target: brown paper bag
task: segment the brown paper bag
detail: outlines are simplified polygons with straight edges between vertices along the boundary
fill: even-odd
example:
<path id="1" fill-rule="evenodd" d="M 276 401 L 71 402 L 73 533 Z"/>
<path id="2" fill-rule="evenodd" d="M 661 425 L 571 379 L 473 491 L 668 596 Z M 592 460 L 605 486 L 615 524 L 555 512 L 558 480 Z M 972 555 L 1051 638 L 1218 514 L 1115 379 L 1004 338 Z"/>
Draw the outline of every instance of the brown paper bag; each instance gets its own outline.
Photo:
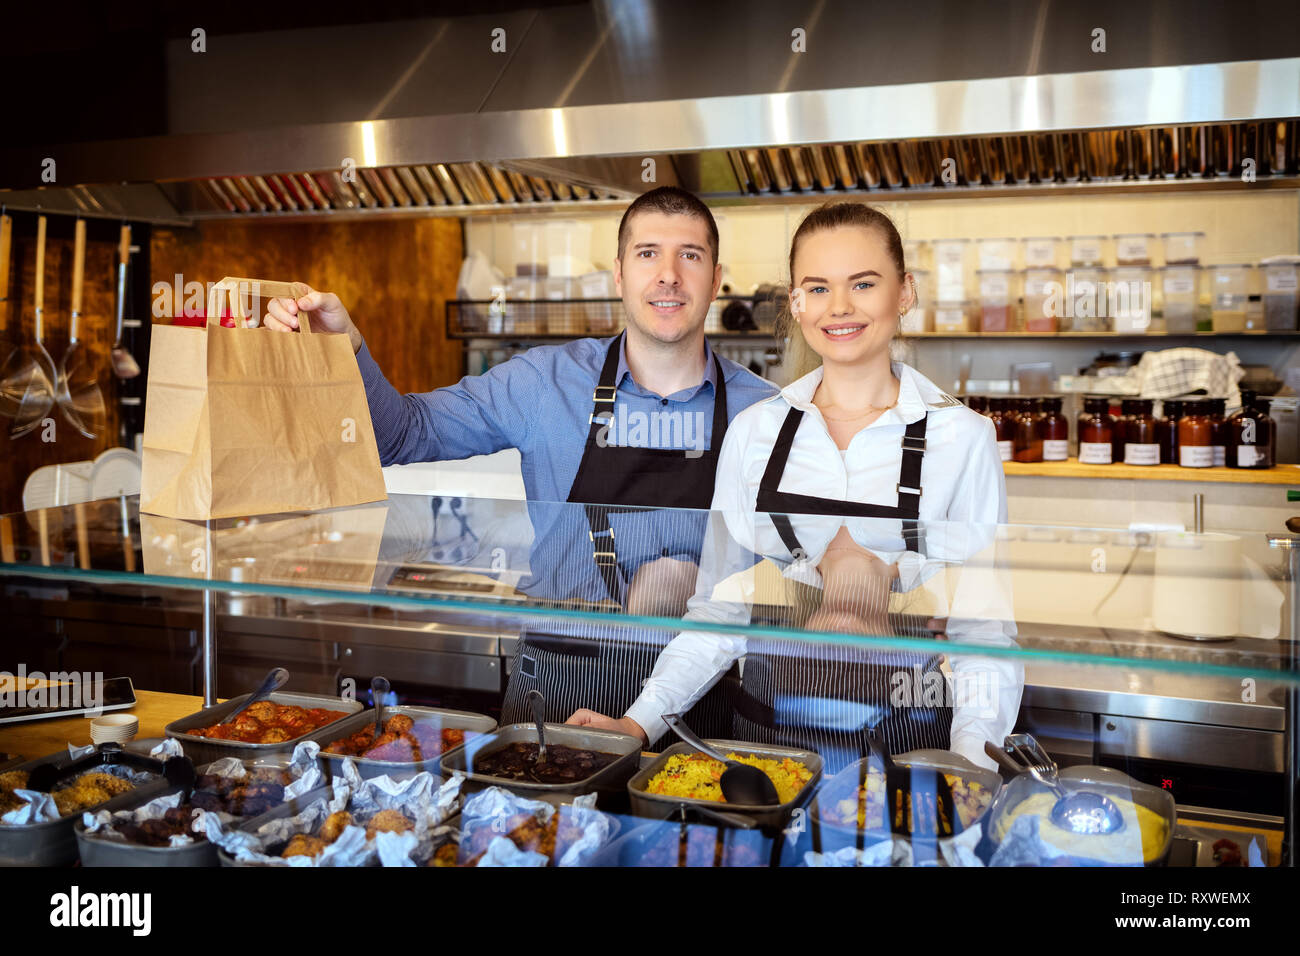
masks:
<path id="1" fill-rule="evenodd" d="M 258 296 L 294 296 L 290 283 L 227 277 L 215 286 L 209 297 L 205 329 L 156 325 L 152 327 L 142 467 L 140 511 L 183 519 L 204 519 L 334 508 L 386 499 L 385 486 L 361 376 L 346 335 L 311 334 L 305 322 L 298 335 L 244 327 L 243 292 Z M 236 328 L 220 326 L 222 297 L 229 297 Z"/>

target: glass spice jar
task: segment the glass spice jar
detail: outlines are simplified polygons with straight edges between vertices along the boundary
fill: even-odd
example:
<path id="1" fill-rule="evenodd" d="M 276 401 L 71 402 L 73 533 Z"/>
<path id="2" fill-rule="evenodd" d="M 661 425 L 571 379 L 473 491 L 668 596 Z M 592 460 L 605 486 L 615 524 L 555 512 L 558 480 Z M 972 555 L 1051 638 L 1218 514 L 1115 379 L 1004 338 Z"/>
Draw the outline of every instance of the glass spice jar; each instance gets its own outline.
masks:
<path id="1" fill-rule="evenodd" d="M 1109 400 L 1104 397 L 1084 397 L 1084 411 L 1078 418 L 1079 462 L 1086 464 L 1111 464 L 1113 460 L 1112 427 L 1112 418 L 1109 412 Z"/>
<path id="2" fill-rule="evenodd" d="M 1125 463 L 1125 447 L 1127 436 L 1127 422 L 1134 411 L 1134 399 L 1123 399 L 1120 403 L 1120 415 L 1112 417 L 1112 438 L 1113 448 L 1112 455 L 1114 463 Z"/>
<path id="3" fill-rule="evenodd" d="M 966 395 L 966 403 L 971 410 L 983 415 L 987 415 L 989 404 L 988 397 L 984 395 Z"/>
<path id="4" fill-rule="evenodd" d="M 1063 399 L 1059 397 L 1048 397 L 1041 400 L 1042 414 L 1037 423 L 1039 435 L 1042 442 L 1042 461 L 1064 461 L 1068 459 L 1069 451 L 1069 421 L 1062 413 Z"/>
<path id="5" fill-rule="evenodd" d="M 1229 440 L 1229 431 L 1226 420 L 1226 398 L 1211 398 L 1209 416 L 1213 430 L 1212 435 L 1212 444 L 1215 467 L 1225 467 Z"/>
<path id="6" fill-rule="evenodd" d="M 1162 464 L 1177 464 L 1179 459 L 1178 450 L 1178 421 L 1182 414 L 1183 406 L 1182 400 L 1172 399 L 1163 401 L 1161 417 L 1156 422 L 1157 441 L 1160 445 L 1160 459 Z"/>
<path id="7" fill-rule="evenodd" d="M 1043 441 L 1039 431 L 1039 399 L 1031 397 L 1019 399 L 1019 413 L 1015 422 L 1014 445 L 1014 460 L 1020 462 L 1043 462 Z"/>
<path id="8" fill-rule="evenodd" d="M 1213 427 L 1210 417 L 1210 403 L 1203 398 L 1183 401 L 1182 417 L 1178 421 L 1179 466 L 1197 468 L 1212 467 L 1214 463 Z"/>
<path id="9" fill-rule="evenodd" d="M 1012 460 L 1015 431 L 1015 419 L 1009 412 L 1008 404 L 1010 400 L 1006 398 L 992 397 L 989 400 L 989 417 L 994 423 L 1000 458 L 1004 462 Z"/>
<path id="10" fill-rule="evenodd" d="M 1228 421 L 1230 447 L 1228 451 L 1227 463 L 1229 467 L 1245 469 L 1265 469 L 1275 467 L 1275 424 L 1265 409 L 1257 400 L 1257 392 L 1241 389 L 1242 407 Z"/>
<path id="11" fill-rule="evenodd" d="M 1134 465 L 1158 465 L 1160 461 L 1160 448 L 1156 433 L 1156 421 L 1153 415 L 1153 401 L 1149 399 L 1126 400 L 1125 405 L 1131 404 L 1132 411 L 1126 416 L 1125 429 L 1125 464 Z"/>

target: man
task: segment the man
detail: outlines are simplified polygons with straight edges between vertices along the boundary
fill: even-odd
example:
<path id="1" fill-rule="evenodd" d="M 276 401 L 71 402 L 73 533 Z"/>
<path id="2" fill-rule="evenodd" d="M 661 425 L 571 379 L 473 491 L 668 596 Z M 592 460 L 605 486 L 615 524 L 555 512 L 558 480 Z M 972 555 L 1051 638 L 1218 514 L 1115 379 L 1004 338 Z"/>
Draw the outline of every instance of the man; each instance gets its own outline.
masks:
<path id="1" fill-rule="evenodd" d="M 401 395 L 385 380 L 343 304 L 333 294 L 308 289 L 297 299 L 272 300 L 264 323 L 271 329 L 293 331 L 305 311 L 314 330 L 348 334 L 357 355 L 383 464 L 468 458 L 514 447 L 521 452 L 523 478 L 535 531 L 531 579 L 519 587 L 552 600 L 616 600 L 630 612 L 679 617 L 692 590 L 704 524 L 678 512 L 647 512 L 654 508 L 709 509 L 717 458 L 728 422 L 742 409 L 775 393 L 775 387 L 738 365 L 712 353 L 702 328 L 721 281 L 716 223 L 707 207 L 694 195 L 673 187 L 660 187 L 637 198 L 626 211 L 619 226 L 615 284 L 626 310 L 626 332 L 610 340 L 587 339 L 535 348 L 485 373 L 429 393 Z M 531 688 L 546 695 L 548 720 L 563 720 L 584 706 L 603 713 L 623 713 L 639 694 L 665 639 L 633 641 L 588 629 L 587 635 L 526 634 L 513 669 L 502 719 L 504 723 L 532 719 L 524 698 Z M 716 700 L 706 705 L 715 715 L 727 710 Z"/>

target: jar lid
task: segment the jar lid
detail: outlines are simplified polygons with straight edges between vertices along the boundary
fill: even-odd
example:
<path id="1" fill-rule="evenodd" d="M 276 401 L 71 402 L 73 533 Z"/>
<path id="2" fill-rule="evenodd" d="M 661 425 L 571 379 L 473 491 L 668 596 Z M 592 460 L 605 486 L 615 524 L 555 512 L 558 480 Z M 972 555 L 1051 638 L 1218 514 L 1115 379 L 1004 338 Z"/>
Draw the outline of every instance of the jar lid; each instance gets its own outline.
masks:
<path id="1" fill-rule="evenodd" d="M 1202 231 L 1185 231 L 1181 232 L 1162 232 L 1160 235 L 1161 238 L 1181 237 L 1203 237 L 1207 234 Z"/>

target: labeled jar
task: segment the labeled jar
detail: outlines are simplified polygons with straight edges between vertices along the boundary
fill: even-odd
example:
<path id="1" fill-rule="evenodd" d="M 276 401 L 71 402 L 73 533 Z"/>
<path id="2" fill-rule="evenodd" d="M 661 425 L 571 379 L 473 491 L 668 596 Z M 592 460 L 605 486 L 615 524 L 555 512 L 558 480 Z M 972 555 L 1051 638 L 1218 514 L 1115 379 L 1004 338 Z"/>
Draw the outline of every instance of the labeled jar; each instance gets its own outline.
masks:
<path id="1" fill-rule="evenodd" d="M 964 301 L 967 297 L 966 288 L 966 279 L 970 263 L 971 245 L 969 239 L 945 239 L 932 241 L 936 301 L 942 303 L 951 303 Z"/>
<path id="2" fill-rule="evenodd" d="M 971 410 L 983 415 L 987 415 L 989 407 L 989 400 L 987 396 L 983 395 L 967 395 L 965 398 L 966 403 Z"/>
<path id="3" fill-rule="evenodd" d="M 1152 294 L 1151 269 L 1135 267 L 1121 267 L 1109 271 L 1109 280 L 1107 288 L 1107 311 L 1115 333 L 1134 334 L 1148 334 L 1151 330 Z"/>
<path id="4" fill-rule="evenodd" d="M 1004 462 L 1013 460 L 1013 453 L 1016 425 L 1015 418 L 1009 412 L 1009 405 L 1010 399 L 999 397 L 990 397 L 989 402 L 989 418 L 993 421 L 1000 458 Z"/>
<path id="5" fill-rule="evenodd" d="M 1161 234 L 1165 265 L 1181 264 L 1196 264 L 1200 262 L 1200 249 L 1205 233 L 1198 231 L 1193 232 L 1170 232 Z"/>
<path id="6" fill-rule="evenodd" d="M 1041 400 L 1042 413 L 1037 422 L 1039 436 L 1042 442 L 1042 461 L 1066 461 L 1069 456 L 1069 421 L 1062 412 L 1063 399 L 1059 397 L 1046 397 Z"/>
<path id="7" fill-rule="evenodd" d="M 972 309 L 971 303 L 965 301 L 953 303 L 937 303 L 934 310 L 934 332 L 939 333 L 964 333 L 972 331 L 970 318 Z"/>
<path id="8" fill-rule="evenodd" d="M 1200 268 L 1194 265 L 1173 265 L 1164 267 L 1161 271 L 1161 280 L 1163 295 L 1163 311 L 1167 333 L 1187 334 L 1197 332 L 1197 311 L 1199 299 Z"/>
<path id="9" fill-rule="evenodd" d="M 1151 252 L 1155 242 L 1155 235 L 1151 233 L 1133 233 L 1129 234 L 1117 234 L 1113 237 L 1115 245 L 1116 261 L 1119 266 L 1149 266 L 1151 259 Z"/>
<path id="10" fill-rule="evenodd" d="M 1265 469 L 1274 467 L 1276 431 L 1275 424 L 1253 390 L 1241 389 L 1242 407 L 1227 422 L 1229 441 L 1227 463 L 1229 467 L 1244 469 Z"/>
<path id="11" fill-rule="evenodd" d="M 1014 460 L 1018 462 L 1043 462 L 1043 441 L 1039 431 L 1039 399 L 1031 397 L 1018 399 L 1018 414 L 1015 420 L 1014 444 L 1013 448 Z"/>
<path id="12" fill-rule="evenodd" d="M 1063 273 L 1055 268 L 1031 268 L 1024 271 L 1024 326 L 1026 332 L 1054 334 L 1058 331 L 1060 314 L 1064 299 Z"/>
<path id="13" fill-rule="evenodd" d="M 1060 237 L 1029 237 L 1022 240 L 1022 258 L 1025 269 L 1046 268 L 1055 270 L 1058 266 L 1058 248 L 1061 243 Z"/>
<path id="14" fill-rule="evenodd" d="M 1112 460 L 1116 463 L 1124 463 L 1124 450 L 1126 435 L 1126 425 L 1127 415 L 1125 411 L 1128 401 L 1121 401 L 1121 411 L 1119 415 L 1111 413 L 1112 429 Z"/>
<path id="15" fill-rule="evenodd" d="M 1178 426 L 1179 464 L 1183 467 L 1200 468 L 1214 466 L 1214 428 L 1210 418 L 1210 403 L 1204 399 L 1184 400 L 1182 413 Z"/>
<path id="16" fill-rule="evenodd" d="M 1157 419 L 1156 426 L 1157 439 L 1160 446 L 1160 459 L 1162 464 L 1177 464 L 1179 460 L 1178 447 L 1178 422 L 1183 412 L 1183 401 L 1173 399 L 1162 402 L 1161 417 Z"/>
<path id="17" fill-rule="evenodd" d="M 1212 427 L 1212 447 L 1215 467 L 1225 467 L 1229 440 L 1229 431 L 1226 420 L 1226 399 L 1220 398 L 1210 398 L 1209 403 L 1209 416 Z"/>
<path id="18" fill-rule="evenodd" d="M 1103 332 L 1111 330 L 1107 314 L 1106 271 L 1099 268 L 1071 268 L 1066 277 L 1066 298 L 1065 307 L 1061 320 L 1061 328 L 1081 332 Z"/>
<path id="19" fill-rule="evenodd" d="M 1300 328 L 1300 262 L 1300 256 L 1277 256 L 1264 260 L 1260 265 L 1262 278 L 1264 322 L 1265 328 L 1272 331 L 1294 331 Z"/>
<path id="20" fill-rule="evenodd" d="M 981 305 L 980 331 L 984 333 L 1006 333 L 1014 330 L 1011 316 L 1012 310 L 1012 272 L 1008 270 L 992 270 L 980 269 L 977 273 Z"/>
<path id="21" fill-rule="evenodd" d="M 1085 397 L 1083 404 L 1084 409 L 1077 422 L 1077 431 L 1079 443 L 1079 452 L 1078 459 L 1081 464 L 1111 464 L 1113 460 L 1112 427 L 1112 418 L 1109 411 L 1109 400 L 1104 397 Z"/>
<path id="22" fill-rule="evenodd" d="M 1013 238 L 977 239 L 978 269 L 983 270 L 1008 271 L 1014 268 L 1017 241 Z"/>
<path id="23" fill-rule="evenodd" d="M 1153 401 L 1149 399 L 1131 399 L 1124 402 L 1126 415 L 1125 432 L 1124 464 L 1132 465 L 1160 465 L 1160 446 L 1156 432 L 1156 421 L 1153 414 Z"/>
<path id="24" fill-rule="evenodd" d="M 1246 328 L 1246 313 L 1248 294 L 1248 283 L 1251 266 L 1244 264 L 1218 264 L 1210 267 L 1211 297 L 1211 325 L 1214 332 L 1240 332 Z"/>
<path id="25" fill-rule="evenodd" d="M 1071 265 L 1075 267 L 1086 266 L 1100 266 L 1103 261 L 1103 247 L 1106 237 L 1101 235 L 1077 235 L 1068 237 Z"/>

